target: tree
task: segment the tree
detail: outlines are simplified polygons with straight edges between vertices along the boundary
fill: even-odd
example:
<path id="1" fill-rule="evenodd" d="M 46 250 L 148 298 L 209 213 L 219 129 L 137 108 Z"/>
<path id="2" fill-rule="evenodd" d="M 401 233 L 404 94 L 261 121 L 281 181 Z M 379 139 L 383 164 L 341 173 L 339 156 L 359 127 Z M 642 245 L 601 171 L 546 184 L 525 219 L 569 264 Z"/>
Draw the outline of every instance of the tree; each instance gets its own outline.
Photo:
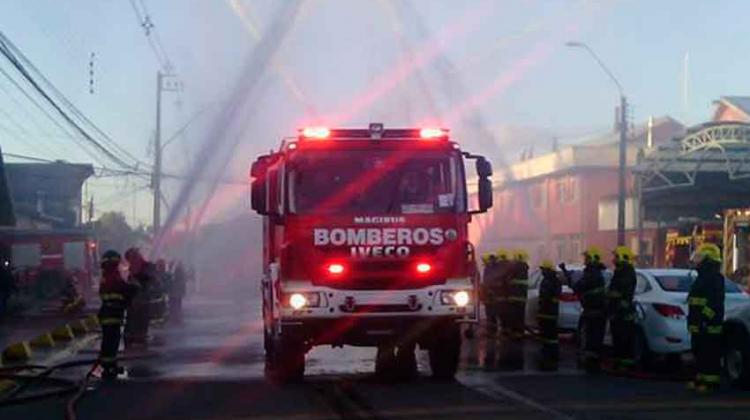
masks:
<path id="1" fill-rule="evenodd" d="M 114 211 L 104 213 L 93 224 L 93 228 L 96 234 L 101 252 L 112 249 L 122 253 L 130 247 L 135 246 L 140 242 L 148 239 L 148 235 L 142 225 L 135 229 L 128 224 L 123 213 Z"/>

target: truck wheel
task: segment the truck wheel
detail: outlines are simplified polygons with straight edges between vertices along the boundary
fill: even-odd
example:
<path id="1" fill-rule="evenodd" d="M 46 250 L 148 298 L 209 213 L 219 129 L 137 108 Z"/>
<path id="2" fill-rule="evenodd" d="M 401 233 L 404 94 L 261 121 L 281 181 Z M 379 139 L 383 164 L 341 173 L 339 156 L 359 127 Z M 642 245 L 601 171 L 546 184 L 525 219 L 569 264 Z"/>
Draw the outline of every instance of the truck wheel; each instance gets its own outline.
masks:
<path id="1" fill-rule="evenodd" d="M 445 381 L 453 380 L 458 368 L 461 346 L 461 335 L 458 327 L 452 327 L 444 336 L 437 339 L 429 349 L 429 360 L 433 378 L 438 380 Z"/>
<path id="2" fill-rule="evenodd" d="M 378 345 L 375 366 L 375 372 L 377 376 L 383 379 L 391 379 L 395 373 L 396 367 L 396 359 L 394 346 L 388 345 Z"/>
<path id="3" fill-rule="evenodd" d="M 746 388 L 750 385 L 750 337 L 745 331 L 737 330 L 728 338 L 725 354 L 725 369 L 732 385 L 739 387 Z"/>
<path id="4" fill-rule="evenodd" d="M 286 340 L 269 342 L 266 353 L 265 364 L 266 376 L 273 381 L 283 383 L 300 382 L 304 379 L 305 357 L 305 348 L 302 343 Z"/>

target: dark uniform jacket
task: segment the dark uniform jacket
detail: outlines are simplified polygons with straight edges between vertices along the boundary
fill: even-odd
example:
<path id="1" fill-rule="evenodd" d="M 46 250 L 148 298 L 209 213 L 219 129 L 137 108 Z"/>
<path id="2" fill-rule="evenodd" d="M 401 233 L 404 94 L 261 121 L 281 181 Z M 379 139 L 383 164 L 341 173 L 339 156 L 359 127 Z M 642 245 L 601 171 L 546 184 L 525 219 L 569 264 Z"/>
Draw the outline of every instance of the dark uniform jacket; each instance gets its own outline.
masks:
<path id="1" fill-rule="evenodd" d="M 484 267 L 482 290 L 486 304 L 494 304 L 503 303 L 507 301 L 509 293 L 510 279 L 513 275 L 511 262 L 506 260 L 499 260 Z"/>
<path id="2" fill-rule="evenodd" d="M 543 319 L 550 319 L 555 320 L 558 318 L 559 310 L 559 299 L 562 289 L 562 283 L 555 270 L 546 269 L 542 269 L 542 279 L 539 288 L 539 299 L 538 318 Z"/>
<path id="3" fill-rule="evenodd" d="M 634 294 L 637 280 L 635 270 L 633 266 L 625 263 L 617 264 L 612 277 L 607 294 L 608 304 L 608 316 L 624 320 L 634 320 L 635 309 L 633 303 Z"/>
<path id="4" fill-rule="evenodd" d="M 605 282 L 602 272 L 605 267 L 600 263 L 592 263 L 585 266 L 581 280 L 571 285 L 571 287 L 579 297 L 584 312 L 583 316 L 603 316 L 606 308 L 605 289 Z"/>
<path id="5" fill-rule="evenodd" d="M 102 304 L 98 314 L 101 325 L 121 325 L 124 317 L 125 312 L 134 296 L 137 294 L 138 286 L 127 282 L 121 277 L 119 273 L 105 273 L 103 281 L 100 286 L 99 292 Z"/>
<path id="6" fill-rule="evenodd" d="M 527 298 L 528 284 L 528 274 L 529 268 L 528 263 L 517 261 L 512 263 L 512 273 L 509 284 L 508 300 L 512 303 L 525 303 Z"/>
<path id="7" fill-rule="evenodd" d="M 721 334 L 724 315 L 724 302 L 725 298 L 724 279 L 719 270 L 719 263 L 708 261 L 704 261 L 697 267 L 698 275 L 691 287 L 688 296 L 689 309 L 688 314 L 688 326 L 690 334 Z"/>

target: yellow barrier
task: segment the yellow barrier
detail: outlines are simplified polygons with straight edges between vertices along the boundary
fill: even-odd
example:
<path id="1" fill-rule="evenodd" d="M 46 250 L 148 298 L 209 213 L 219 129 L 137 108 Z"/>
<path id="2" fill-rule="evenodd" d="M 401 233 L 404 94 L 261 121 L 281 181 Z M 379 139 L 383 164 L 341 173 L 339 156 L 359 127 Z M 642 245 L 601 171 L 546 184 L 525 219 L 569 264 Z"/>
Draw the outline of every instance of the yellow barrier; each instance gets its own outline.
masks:
<path id="1" fill-rule="evenodd" d="M 28 342 L 20 342 L 9 345 L 2 353 L 2 359 L 3 363 L 24 361 L 28 360 L 31 356 L 32 352 Z"/>
<path id="2" fill-rule="evenodd" d="M 29 341 L 29 343 L 32 348 L 50 348 L 55 346 L 55 341 L 50 333 L 45 333 Z"/>
<path id="3" fill-rule="evenodd" d="M 75 337 L 69 325 L 65 325 L 54 329 L 51 333 L 53 339 L 57 341 L 70 341 Z"/>

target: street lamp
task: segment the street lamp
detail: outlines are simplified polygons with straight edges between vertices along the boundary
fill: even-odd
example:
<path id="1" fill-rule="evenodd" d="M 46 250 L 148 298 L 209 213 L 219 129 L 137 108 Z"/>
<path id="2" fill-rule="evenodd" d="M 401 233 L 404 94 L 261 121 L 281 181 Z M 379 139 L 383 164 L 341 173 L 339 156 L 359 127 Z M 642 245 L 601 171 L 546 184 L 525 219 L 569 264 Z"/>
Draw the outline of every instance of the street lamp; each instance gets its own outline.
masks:
<path id="1" fill-rule="evenodd" d="M 582 42 L 570 41 L 564 45 L 574 48 L 581 48 L 588 52 L 591 56 L 617 87 L 620 98 L 619 130 L 620 134 L 619 144 L 618 189 L 617 224 L 617 241 L 618 245 L 625 245 L 625 212 L 626 190 L 626 153 L 627 131 L 627 101 L 622 86 L 618 80 L 591 48 L 586 44 Z"/>

